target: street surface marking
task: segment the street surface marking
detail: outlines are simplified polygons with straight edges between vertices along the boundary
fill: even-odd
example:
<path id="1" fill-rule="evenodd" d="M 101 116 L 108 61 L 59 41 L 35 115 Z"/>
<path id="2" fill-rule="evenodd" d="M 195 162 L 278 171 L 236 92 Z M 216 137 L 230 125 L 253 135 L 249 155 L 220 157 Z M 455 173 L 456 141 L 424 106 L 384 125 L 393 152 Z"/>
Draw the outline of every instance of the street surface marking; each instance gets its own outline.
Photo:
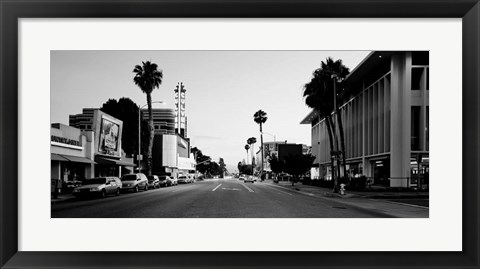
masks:
<path id="1" fill-rule="evenodd" d="M 255 192 L 253 190 L 244 184 L 239 184 L 241 185 L 245 188 L 250 192 Z"/>
<path id="2" fill-rule="evenodd" d="M 233 188 L 222 188 L 222 190 L 230 190 L 237 191 L 241 189 Z"/>
<path id="3" fill-rule="evenodd" d="M 214 191 L 219 188 L 222 184 L 220 184 L 216 186 L 212 191 Z"/>

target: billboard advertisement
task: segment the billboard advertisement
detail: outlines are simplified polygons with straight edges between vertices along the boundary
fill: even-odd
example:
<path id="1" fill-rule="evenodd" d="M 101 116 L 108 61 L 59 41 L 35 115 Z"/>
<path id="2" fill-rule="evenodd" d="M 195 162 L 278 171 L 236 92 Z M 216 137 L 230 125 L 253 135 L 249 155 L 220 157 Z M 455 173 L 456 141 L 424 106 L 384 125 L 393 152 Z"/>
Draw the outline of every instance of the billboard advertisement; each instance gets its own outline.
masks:
<path id="1" fill-rule="evenodd" d="M 95 111 L 95 129 L 94 129 L 96 140 L 96 154 L 110 157 L 121 158 L 121 136 L 122 132 L 123 122 L 109 115 L 98 110 L 99 111 Z"/>

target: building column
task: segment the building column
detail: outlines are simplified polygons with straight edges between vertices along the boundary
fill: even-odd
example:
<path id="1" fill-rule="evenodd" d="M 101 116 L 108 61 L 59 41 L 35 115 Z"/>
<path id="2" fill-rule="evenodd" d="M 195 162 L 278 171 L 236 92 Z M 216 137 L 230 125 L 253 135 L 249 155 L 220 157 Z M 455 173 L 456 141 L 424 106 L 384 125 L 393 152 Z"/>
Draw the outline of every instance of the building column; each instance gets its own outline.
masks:
<path id="1" fill-rule="evenodd" d="M 391 61 L 391 122 L 390 126 L 391 134 L 391 143 L 390 182 L 390 187 L 407 187 L 407 181 L 410 176 L 411 130 L 411 91 L 410 87 L 411 77 L 411 52 L 393 55 Z"/>

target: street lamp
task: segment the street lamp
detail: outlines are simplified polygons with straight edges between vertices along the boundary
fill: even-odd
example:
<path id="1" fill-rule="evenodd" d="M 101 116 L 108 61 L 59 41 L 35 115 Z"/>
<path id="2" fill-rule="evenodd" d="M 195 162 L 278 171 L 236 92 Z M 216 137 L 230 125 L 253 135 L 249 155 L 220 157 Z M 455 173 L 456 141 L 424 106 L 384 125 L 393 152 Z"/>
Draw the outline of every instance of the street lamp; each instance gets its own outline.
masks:
<path id="1" fill-rule="evenodd" d="M 149 104 L 146 104 L 142 106 L 137 108 L 139 108 L 138 115 L 138 146 L 137 159 L 138 169 L 139 173 L 141 171 L 141 167 L 140 162 L 142 158 L 141 149 L 141 124 L 140 119 L 141 109 L 142 109 Z M 158 103 L 164 104 L 166 102 L 162 101 L 155 101 L 151 104 Z"/>

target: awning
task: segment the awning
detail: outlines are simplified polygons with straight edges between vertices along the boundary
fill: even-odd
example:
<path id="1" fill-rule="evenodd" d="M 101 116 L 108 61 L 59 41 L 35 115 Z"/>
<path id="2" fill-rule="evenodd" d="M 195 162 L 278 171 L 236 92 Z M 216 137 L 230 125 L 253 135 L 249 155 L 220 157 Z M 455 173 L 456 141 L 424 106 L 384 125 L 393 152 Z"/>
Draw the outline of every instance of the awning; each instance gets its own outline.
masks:
<path id="1" fill-rule="evenodd" d="M 68 155 L 63 155 L 61 156 L 67 159 L 72 162 L 84 163 L 91 164 L 95 164 L 95 162 L 94 161 L 84 157 L 80 157 Z"/>
<path id="2" fill-rule="evenodd" d="M 126 166 L 136 167 L 137 165 L 133 163 L 120 160 L 111 159 L 100 157 L 97 156 L 95 159 L 97 162 L 97 163 L 104 164 L 110 164 Z"/>
<path id="3" fill-rule="evenodd" d="M 69 161 L 69 160 L 65 158 L 58 154 L 51 153 L 51 161 Z"/>
<path id="4" fill-rule="evenodd" d="M 51 160 L 54 161 L 74 162 L 80 163 L 95 164 L 95 162 L 89 159 L 84 157 L 80 157 L 68 155 L 51 153 Z"/>

